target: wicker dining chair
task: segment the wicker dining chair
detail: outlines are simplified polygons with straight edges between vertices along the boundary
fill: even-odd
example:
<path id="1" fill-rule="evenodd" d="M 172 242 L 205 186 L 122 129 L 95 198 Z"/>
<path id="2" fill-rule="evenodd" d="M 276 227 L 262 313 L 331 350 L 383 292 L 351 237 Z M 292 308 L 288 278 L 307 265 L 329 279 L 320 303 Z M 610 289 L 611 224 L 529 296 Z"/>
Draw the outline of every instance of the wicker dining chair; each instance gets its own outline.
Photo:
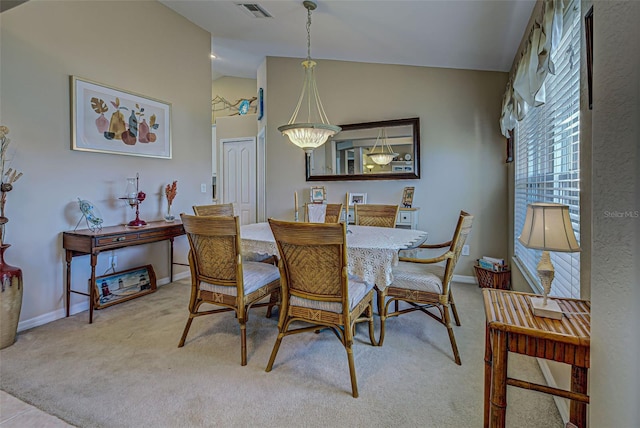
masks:
<path id="1" fill-rule="evenodd" d="M 302 223 L 281 221 L 268 219 L 277 244 L 280 255 L 279 267 L 282 280 L 282 300 L 278 325 L 279 333 L 265 371 L 270 372 L 272 368 L 283 337 L 294 334 L 318 330 L 328 327 L 333 331 L 346 349 L 350 373 L 353 398 L 359 396 L 352 348 L 356 322 L 368 322 L 371 345 L 376 345 L 374 331 L 372 301 L 373 303 L 373 286 L 348 277 L 347 264 L 346 223 Z M 305 322 L 304 326 L 290 327 L 297 321 Z"/>
<path id="2" fill-rule="evenodd" d="M 193 206 L 193 210 L 196 216 L 234 216 L 234 208 L 232 203 L 227 204 L 217 204 Z M 242 255 L 244 261 L 253 261 L 274 264 L 272 265 L 277 265 L 277 259 L 271 255 L 252 253 L 246 253 Z"/>
<path id="3" fill-rule="evenodd" d="M 379 345 L 383 344 L 385 333 L 385 322 L 387 318 L 415 311 L 420 311 L 430 316 L 443 324 L 447 328 L 456 364 L 460 366 L 461 362 L 450 318 L 449 307 L 450 305 L 456 325 L 460 327 L 460 322 L 451 290 L 451 281 L 455 267 L 463 246 L 472 226 L 473 216 L 461 210 L 452 240 L 439 244 L 423 244 L 418 248 L 429 249 L 436 249 L 447 248 L 447 251 L 438 257 L 426 259 L 401 257 L 399 265 L 393 269 L 393 283 L 385 288 L 376 286 L 381 327 L 380 332 Z M 411 307 L 399 310 L 397 301 L 407 302 Z M 390 303 L 396 301 L 395 311 L 389 312 Z M 438 313 L 427 309 L 436 308 Z M 444 261 L 445 265 L 440 264 Z"/>
<path id="4" fill-rule="evenodd" d="M 241 364 L 246 366 L 246 324 L 248 317 L 248 311 L 251 307 L 268 306 L 266 317 L 270 317 L 272 308 L 277 304 L 280 287 L 280 275 L 277 267 L 271 264 L 246 261 L 242 261 L 239 217 L 226 216 L 193 216 L 182 213 L 181 218 L 190 244 L 189 259 L 192 284 L 188 319 L 178 347 L 183 347 L 193 319 L 200 316 L 230 311 L 234 311 L 240 325 L 241 335 Z M 205 303 L 223 307 L 219 309 L 199 311 L 200 306 Z M 266 303 L 257 303 L 268 295 L 272 298 Z"/>
<path id="5" fill-rule="evenodd" d="M 355 225 L 386 227 L 395 228 L 397 216 L 399 209 L 399 205 L 386 205 L 364 204 L 354 204 Z"/>
<path id="6" fill-rule="evenodd" d="M 342 214 L 342 210 L 343 204 L 325 204 L 325 210 L 324 223 L 339 223 Z M 305 206 L 305 221 L 308 222 L 310 221 L 309 216 L 309 202 Z"/>
<path id="7" fill-rule="evenodd" d="M 342 215 L 343 206 L 340 202 L 340 204 L 327 204 L 325 216 L 325 223 L 339 223 Z"/>
<path id="8" fill-rule="evenodd" d="M 196 216 L 234 216 L 234 211 L 233 204 L 229 203 L 230 204 L 217 204 L 193 206 L 193 210 Z"/>

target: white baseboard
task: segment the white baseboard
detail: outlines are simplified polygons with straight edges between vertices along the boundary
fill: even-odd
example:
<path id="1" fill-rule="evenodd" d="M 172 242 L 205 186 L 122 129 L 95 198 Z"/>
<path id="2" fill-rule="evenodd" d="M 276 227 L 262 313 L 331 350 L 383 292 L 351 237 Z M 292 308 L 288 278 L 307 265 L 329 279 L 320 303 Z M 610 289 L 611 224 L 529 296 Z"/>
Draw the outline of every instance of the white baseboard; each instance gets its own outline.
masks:
<path id="1" fill-rule="evenodd" d="M 553 398 L 563 421 L 563 425 L 566 425 L 569 420 L 569 411 L 568 400 L 562 398 L 557 396 L 553 395 Z M 548 386 L 555 388 L 558 387 L 556 382 L 552 375 L 546 359 L 536 358 Z"/>
<path id="2" fill-rule="evenodd" d="M 66 315 L 66 311 L 64 307 L 54 311 L 32 318 L 20 321 L 17 330 L 18 332 L 49 323 L 58 319 L 64 318 Z M 89 310 L 89 302 L 87 300 L 70 306 L 70 315 Z M 190 271 L 186 269 L 185 271 L 174 274 L 174 281 L 175 281 L 190 277 Z M 157 286 L 161 286 L 170 283 L 169 278 L 165 277 L 157 280 Z"/>
<path id="3" fill-rule="evenodd" d="M 18 332 L 39 326 L 65 317 L 66 315 L 65 308 L 61 308 L 54 311 L 32 318 L 20 321 L 18 325 Z M 88 301 L 82 301 L 71 306 L 70 311 L 71 315 L 86 311 L 89 309 L 89 305 Z M 452 279 L 454 282 L 472 284 L 477 284 L 476 278 L 473 276 L 461 275 L 454 275 Z M 175 281 L 190 277 L 190 271 L 187 270 L 174 275 L 174 281 Z M 157 285 L 160 286 L 168 284 L 170 282 L 168 277 L 157 280 Z"/>

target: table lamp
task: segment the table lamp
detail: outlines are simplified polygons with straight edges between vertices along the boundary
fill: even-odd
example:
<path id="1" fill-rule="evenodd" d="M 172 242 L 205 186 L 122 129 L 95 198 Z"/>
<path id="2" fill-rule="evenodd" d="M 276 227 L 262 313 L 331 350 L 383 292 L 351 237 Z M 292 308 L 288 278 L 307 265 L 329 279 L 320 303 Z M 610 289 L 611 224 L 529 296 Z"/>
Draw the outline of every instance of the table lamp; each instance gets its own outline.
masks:
<path id="1" fill-rule="evenodd" d="M 540 261 L 536 268 L 543 287 L 543 298 L 535 297 L 530 298 L 533 314 L 538 316 L 556 319 L 562 319 L 562 313 L 556 301 L 547 299 L 554 276 L 554 268 L 550 259 L 549 251 L 568 252 L 576 252 L 580 251 L 570 219 L 568 206 L 562 204 L 537 202 L 528 205 L 524 224 L 521 234 L 518 239 L 525 247 L 533 249 L 543 250 Z"/>

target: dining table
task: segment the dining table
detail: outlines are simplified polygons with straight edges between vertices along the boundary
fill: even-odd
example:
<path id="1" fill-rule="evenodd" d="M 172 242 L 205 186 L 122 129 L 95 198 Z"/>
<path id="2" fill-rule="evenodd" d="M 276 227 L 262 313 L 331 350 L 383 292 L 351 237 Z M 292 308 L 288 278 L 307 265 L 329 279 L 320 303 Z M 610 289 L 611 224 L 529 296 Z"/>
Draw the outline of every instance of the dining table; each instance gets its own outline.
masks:
<path id="1" fill-rule="evenodd" d="M 385 287 L 391 284 L 393 280 L 392 268 L 398 265 L 398 250 L 414 248 L 426 241 L 428 233 L 420 230 L 352 225 L 347 226 L 347 240 L 348 272 L 367 283 L 374 284 L 380 287 Z M 253 253 L 279 256 L 278 250 L 275 239 L 267 222 L 261 222 L 241 226 L 240 233 L 243 253 Z"/>

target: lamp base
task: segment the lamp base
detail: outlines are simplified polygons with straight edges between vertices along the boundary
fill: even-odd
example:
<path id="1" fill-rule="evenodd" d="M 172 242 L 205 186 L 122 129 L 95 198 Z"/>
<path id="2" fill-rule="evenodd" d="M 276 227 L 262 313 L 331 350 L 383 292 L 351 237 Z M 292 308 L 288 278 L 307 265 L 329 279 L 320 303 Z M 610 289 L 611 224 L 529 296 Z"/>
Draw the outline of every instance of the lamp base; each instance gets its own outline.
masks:
<path id="1" fill-rule="evenodd" d="M 551 299 L 547 299 L 547 303 L 545 307 L 544 302 L 544 297 L 530 297 L 531 308 L 534 315 L 536 316 L 550 318 L 558 320 L 562 320 L 563 314 L 558 304 L 555 300 Z"/>
<path id="2" fill-rule="evenodd" d="M 136 219 L 129 222 L 128 225 L 128 226 L 135 227 L 139 227 L 147 225 L 147 222 L 136 217 Z"/>

